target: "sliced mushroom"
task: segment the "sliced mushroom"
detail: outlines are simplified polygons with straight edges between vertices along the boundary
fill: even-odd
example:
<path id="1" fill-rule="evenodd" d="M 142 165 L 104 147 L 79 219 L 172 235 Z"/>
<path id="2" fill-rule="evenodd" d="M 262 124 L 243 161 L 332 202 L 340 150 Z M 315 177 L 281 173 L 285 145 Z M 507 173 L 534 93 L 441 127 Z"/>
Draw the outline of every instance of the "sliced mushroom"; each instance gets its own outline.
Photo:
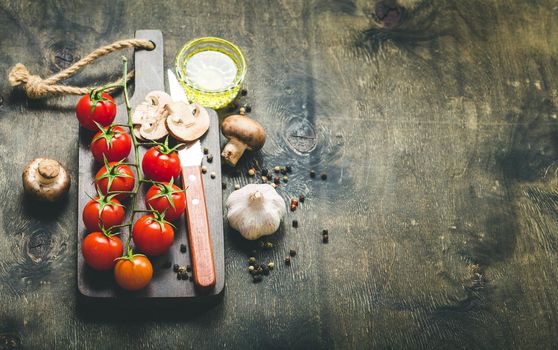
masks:
<path id="1" fill-rule="evenodd" d="M 27 165 L 22 175 L 23 184 L 25 191 L 39 200 L 52 202 L 58 200 L 66 194 L 70 185 L 70 176 L 64 167 L 56 160 L 45 158 L 36 158 Z"/>
<path id="2" fill-rule="evenodd" d="M 168 116 L 166 119 L 166 126 L 169 132 L 173 137 L 182 142 L 192 142 L 199 138 L 208 130 L 210 122 L 208 113 L 201 105 L 195 104 L 188 104 L 182 101 L 176 101 L 167 105 Z"/>
<path id="3" fill-rule="evenodd" d="M 167 104 L 172 102 L 171 97 L 166 93 L 162 91 L 153 91 L 146 95 L 145 101 L 138 105 L 135 109 L 132 115 L 132 122 L 134 125 L 134 135 L 140 139 L 155 140 L 159 140 L 166 136 L 168 132 L 165 126 L 165 120 L 168 114 L 165 108 Z"/>

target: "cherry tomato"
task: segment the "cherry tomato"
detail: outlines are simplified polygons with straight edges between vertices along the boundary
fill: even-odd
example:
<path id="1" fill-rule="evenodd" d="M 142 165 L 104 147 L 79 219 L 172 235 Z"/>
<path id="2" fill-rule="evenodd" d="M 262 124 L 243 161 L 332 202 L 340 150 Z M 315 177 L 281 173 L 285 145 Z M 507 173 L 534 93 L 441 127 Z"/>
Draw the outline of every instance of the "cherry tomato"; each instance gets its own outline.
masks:
<path id="1" fill-rule="evenodd" d="M 152 180 L 162 182 L 167 182 L 174 178 L 177 179 L 181 171 L 181 167 L 179 158 L 177 152 L 162 145 L 151 147 L 144 155 L 142 162 L 142 168 L 146 177 Z"/>
<path id="2" fill-rule="evenodd" d="M 186 202 L 185 193 L 177 186 L 173 184 L 171 179 L 171 182 L 165 182 L 154 185 L 147 191 L 145 199 L 146 207 L 151 207 L 159 213 L 165 213 L 165 219 L 172 221 L 176 220 L 184 213 Z"/>
<path id="3" fill-rule="evenodd" d="M 108 126 L 114 121 L 116 114 L 116 106 L 113 98 L 107 93 L 94 90 L 91 93 L 84 96 L 79 100 L 76 106 L 76 117 L 83 128 L 94 131 L 99 129 L 96 124 L 97 123 L 103 126 Z"/>
<path id="4" fill-rule="evenodd" d="M 123 222 L 125 213 L 124 209 L 120 202 L 117 199 L 111 198 L 113 196 L 106 196 L 102 195 L 94 198 L 87 202 L 83 210 L 82 218 L 86 227 L 89 232 L 96 231 L 100 231 L 102 227 L 107 229 L 115 225 L 119 225 Z"/>
<path id="5" fill-rule="evenodd" d="M 151 262 L 145 256 L 136 254 L 128 258 L 119 259 L 116 263 L 114 270 L 115 279 L 118 285 L 125 290 L 134 291 L 142 289 L 150 283 L 153 275 L 153 268 Z"/>
<path id="6" fill-rule="evenodd" d="M 174 231 L 171 225 L 158 214 L 149 214 L 138 219 L 134 225 L 132 231 L 132 235 L 135 245 L 139 251 L 151 256 L 157 256 L 166 252 L 172 244 L 174 240 Z"/>
<path id="7" fill-rule="evenodd" d="M 86 236 L 82 243 L 82 252 L 85 262 L 91 267 L 96 270 L 107 270 L 112 268 L 116 264 L 115 260 L 122 255 L 123 249 L 122 241 L 117 236 L 108 236 L 101 232 L 92 232 Z"/>
<path id="8" fill-rule="evenodd" d="M 97 162 L 102 163 L 104 162 L 104 158 L 110 162 L 119 161 L 127 158 L 131 150 L 132 142 L 130 135 L 121 127 L 111 125 L 103 128 L 96 133 L 92 140 L 90 147 L 92 153 Z"/>
<path id="9" fill-rule="evenodd" d="M 135 178 L 133 173 L 129 166 L 121 164 L 120 162 L 111 162 L 104 165 L 97 173 L 95 177 L 95 184 L 104 195 L 120 191 L 133 191 L 135 183 Z M 121 201 L 130 195 L 127 193 L 120 193 L 114 197 Z"/>

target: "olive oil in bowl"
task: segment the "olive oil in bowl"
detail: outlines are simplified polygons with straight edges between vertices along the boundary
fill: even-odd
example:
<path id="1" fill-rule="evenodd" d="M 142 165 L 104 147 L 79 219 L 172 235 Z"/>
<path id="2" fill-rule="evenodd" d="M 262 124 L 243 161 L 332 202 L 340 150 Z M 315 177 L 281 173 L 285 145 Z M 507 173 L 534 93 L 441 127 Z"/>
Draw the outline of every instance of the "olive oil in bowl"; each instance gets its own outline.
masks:
<path id="1" fill-rule="evenodd" d="M 223 39 L 212 37 L 195 39 L 185 44 L 176 57 L 176 70 L 179 81 L 183 84 L 188 98 L 191 103 L 198 103 L 206 107 L 217 109 L 225 107 L 236 98 L 246 73 L 246 64 L 243 54 L 235 44 Z"/>

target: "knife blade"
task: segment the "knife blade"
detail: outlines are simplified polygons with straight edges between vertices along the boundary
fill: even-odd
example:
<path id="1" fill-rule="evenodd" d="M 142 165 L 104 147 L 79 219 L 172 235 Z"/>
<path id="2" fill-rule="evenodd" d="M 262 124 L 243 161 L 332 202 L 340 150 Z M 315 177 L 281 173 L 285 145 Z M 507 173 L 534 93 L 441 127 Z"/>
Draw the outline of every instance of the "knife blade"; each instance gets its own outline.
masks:
<path id="1" fill-rule="evenodd" d="M 216 282 L 210 231 L 201 168 L 203 157 L 200 140 L 198 139 L 188 147 L 178 151 L 182 169 L 182 182 L 186 197 L 186 208 L 185 213 L 193 272 L 195 285 L 199 288 L 205 289 L 213 287 Z M 169 90 L 171 98 L 176 101 L 183 101 L 188 103 L 185 92 L 173 72 L 169 68 L 168 73 Z"/>

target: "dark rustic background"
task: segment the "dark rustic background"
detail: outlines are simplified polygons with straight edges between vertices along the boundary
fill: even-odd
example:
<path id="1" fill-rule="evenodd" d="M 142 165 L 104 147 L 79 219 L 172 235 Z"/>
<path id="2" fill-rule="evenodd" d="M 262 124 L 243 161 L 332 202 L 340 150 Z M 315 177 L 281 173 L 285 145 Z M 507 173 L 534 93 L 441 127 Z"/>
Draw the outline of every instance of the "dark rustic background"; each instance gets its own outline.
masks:
<path id="1" fill-rule="evenodd" d="M 244 174 L 249 166 L 293 165 L 294 171 L 288 184 L 280 189 L 285 198 L 303 193 L 309 198 L 273 238 L 274 249 L 261 255 L 277 262 L 278 268 L 260 284 L 252 284 L 246 270 L 246 256 L 251 247 L 229 230 L 225 236 L 226 292 L 214 308 L 184 307 L 178 310 L 126 314 L 87 309 L 76 302 L 76 186 L 72 187 L 68 202 L 59 206 L 36 206 L 22 196 L 20 173 L 27 162 L 38 155 L 59 158 L 76 177 L 78 126 L 71 109 L 76 97 L 29 101 L 0 80 L 0 349 L 23 348 L 328 348 L 549 349 L 558 347 L 558 214 L 558 141 L 557 137 L 558 107 L 558 0 L 462 0 L 401 1 L 405 7 L 396 7 L 392 1 L 337 0 L 179 1 L 0 1 L 0 65 L 2 73 L 18 62 L 44 77 L 62 69 L 100 45 L 132 36 L 137 29 L 162 29 L 165 38 L 165 62 L 170 66 L 179 47 L 193 37 L 212 35 L 228 38 L 243 47 L 249 63 L 246 101 L 253 107 L 252 115 L 265 125 L 270 138 L 260 154 L 243 158 L 238 174 L 226 168 L 227 196 L 234 184 L 251 182 Z M 119 54 L 112 54 L 69 81 L 78 85 L 104 82 L 119 76 Z M 290 247 L 299 251 L 290 268 L 279 263 Z M 309 179 L 308 170 L 327 171 L 327 182 Z M 320 244 L 322 228 L 330 230 L 330 244 Z M 294 217 L 301 223 L 297 231 L 289 226 Z"/>

